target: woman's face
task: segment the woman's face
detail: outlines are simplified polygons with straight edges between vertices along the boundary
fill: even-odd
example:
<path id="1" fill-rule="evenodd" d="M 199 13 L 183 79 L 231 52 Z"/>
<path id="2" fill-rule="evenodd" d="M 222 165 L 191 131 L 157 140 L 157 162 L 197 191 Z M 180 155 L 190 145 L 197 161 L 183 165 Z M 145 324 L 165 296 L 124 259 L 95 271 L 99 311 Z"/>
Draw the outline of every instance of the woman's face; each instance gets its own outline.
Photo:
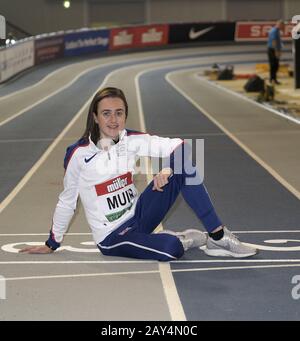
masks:
<path id="1" fill-rule="evenodd" d="M 97 115 L 94 112 L 94 117 L 95 121 L 99 126 L 100 134 L 100 138 L 109 138 L 114 139 L 118 138 L 119 134 L 125 127 L 126 118 L 125 107 L 123 100 L 119 98 L 111 97 L 107 97 L 98 102 Z"/>

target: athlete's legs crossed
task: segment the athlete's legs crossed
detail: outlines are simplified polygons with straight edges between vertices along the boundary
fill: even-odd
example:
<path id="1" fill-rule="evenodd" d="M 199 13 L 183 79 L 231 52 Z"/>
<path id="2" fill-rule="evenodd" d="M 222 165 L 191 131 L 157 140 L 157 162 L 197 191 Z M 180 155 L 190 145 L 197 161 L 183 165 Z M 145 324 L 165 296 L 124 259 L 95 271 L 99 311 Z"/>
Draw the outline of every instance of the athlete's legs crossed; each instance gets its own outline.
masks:
<path id="1" fill-rule="evenodd" d="M 98 245 L 101 252 L 106 255 L 127 257 L 145 259 L 153 259 L 163 261 L 170 261 L 181 257 L 184 252 L 183 246 L 179 239 L 175 236 L 167 234 L 154 234 L 152 233 L 162 220 L 176 199 L 180 191 L 180 186 L 171 185 L 162 192 L 152 190 L 153 184 L 153 180 L 146 188 L 140 196 L 136 206 L 135 215 L 115 231 L 114 231 L 100 243 Z"/>
<path id="2" fill-rule="evenodd" d="M 173 235 L 163 234 L 149 234 L 141 232 L 137 232 L 134 227 L 127 226 L 127 224 L 123 224 L 122 226 L 105 238 L 102 242 L 98 244 L 98 247 L 104 255 L 125 257 L 143 259 L 151 259 L 161 261 L 169 261 L 178 259 L 183 255 L 184 251 L 183 246 L 179 239 Z M 129 220 L 129 225 L 132 225 Z"/>
<path id="3" fill-rule="evenodd" d="M 216 214 L 207 192 L 203 184 L 195 185 L 186 185 L 186 181 L 187 174 L 175 174 L 169 179 L 169 183 L 163 187 L 163 192 L 153 191 L 153 180 L 145 189 L 138 200 L 134 217 L 130 219 L 101 242 L 98 246 L 102 253 L 106 255 L 146 259 L 153 259 L 165 261 L 173 260 L 181 257 L 184 253 L 183 246 L 179 239 L 175 236 L 167 234 L 151 234 L 163 219 L 181 191 L 187 203 L 188 203 L 202 221 L 205 227 L 210 232 L 222 224 Z"/>

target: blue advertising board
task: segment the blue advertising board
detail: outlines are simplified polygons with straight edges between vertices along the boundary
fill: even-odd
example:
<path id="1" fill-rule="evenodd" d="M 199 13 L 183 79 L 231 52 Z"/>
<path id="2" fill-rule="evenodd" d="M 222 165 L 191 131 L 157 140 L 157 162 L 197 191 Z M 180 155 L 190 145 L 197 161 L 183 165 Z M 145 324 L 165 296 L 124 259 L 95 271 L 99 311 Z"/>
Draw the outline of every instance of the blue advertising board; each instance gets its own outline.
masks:
<path id="1" fill-rule="evenodd" d="M 82 54 L 91 53 L 95 53 L 108 50 L 109 46 L 109 35 L 110 31 L 107 29 L 102 30 L 92 30 L 79 32 L 69 33 L 65 34 L 64 41 L 64 56 L 77 56 Z"/>

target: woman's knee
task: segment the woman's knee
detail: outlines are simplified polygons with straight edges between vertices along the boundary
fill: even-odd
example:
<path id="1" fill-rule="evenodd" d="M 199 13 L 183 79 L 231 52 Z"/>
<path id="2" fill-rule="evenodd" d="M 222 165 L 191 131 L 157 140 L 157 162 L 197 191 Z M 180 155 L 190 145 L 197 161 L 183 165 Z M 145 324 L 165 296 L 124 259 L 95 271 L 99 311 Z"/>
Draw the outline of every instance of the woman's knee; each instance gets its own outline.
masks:
<path id="1" fill-rule="evenodd" d="M 166 256 L 165 259 L 161 259 L 164 260 L 173 260 L 181 258 L 184 253 L 183 245 L 182 244 L 179 239 L 175 236 L 170 235 L 167 241 L 165 242 L 164 247 L 164 253 L 170 257 Z"/>

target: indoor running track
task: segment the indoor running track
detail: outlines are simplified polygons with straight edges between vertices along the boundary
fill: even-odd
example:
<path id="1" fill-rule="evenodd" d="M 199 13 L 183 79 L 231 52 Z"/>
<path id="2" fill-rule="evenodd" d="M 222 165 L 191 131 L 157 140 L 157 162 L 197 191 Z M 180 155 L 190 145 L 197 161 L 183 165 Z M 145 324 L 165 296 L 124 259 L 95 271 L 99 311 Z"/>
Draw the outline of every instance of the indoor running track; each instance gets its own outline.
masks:
<path id="1" fill-rule="evenodd" d="M 264 46 L 224 46 L 155 51 L 78 61 L 74 63 L 52 64 L 47 77 L 44 68 L 36 68 L 0 87 L 0 112 L 1 188 L 0 273 L 6 280 L 6 299 L 0 299 L 0 320 L 299 320 L 299 301 L 295 295 L 300 273 L 300 207 L 299 203 L 300 173 L 299 149 L 300 139 L 299 125 L 225 91 L 201 78 L 202 71 L 214 62 L 233 64 L 237 67 L 266 61 Z M 245 260 L 214 258 L 207 257 L 202 250 L 189 250 L 180 261 L 165 263 L 118 258 L 104 257 L 95 248 L 80 204 L 61 250 L 51 255 L 22 255 L 17 253 L 18 249 L 29 243 L 43 243 L 47 236 L 58 194 L 61 190 L 63 173 L 62 163 L 65 149 L 82 134 L 90 98 L 97 89 L 108 85 L 123 88 L 129 100 L 128 128 L 147 131 L 158 135 L 191 139 L 204 139 L 205 154 L 204 173 L 206 185 L 220 217 L 243 241 L 257 245 L 261 252 L 256 256 Z M 159 228 L 178 230 L 202 226 L 180 197 Z M 141 191 L 150 177 L 140 175 L 136 178 Z M 291 58 L 290 50 L 283 55 L 287 60 Z"/>

